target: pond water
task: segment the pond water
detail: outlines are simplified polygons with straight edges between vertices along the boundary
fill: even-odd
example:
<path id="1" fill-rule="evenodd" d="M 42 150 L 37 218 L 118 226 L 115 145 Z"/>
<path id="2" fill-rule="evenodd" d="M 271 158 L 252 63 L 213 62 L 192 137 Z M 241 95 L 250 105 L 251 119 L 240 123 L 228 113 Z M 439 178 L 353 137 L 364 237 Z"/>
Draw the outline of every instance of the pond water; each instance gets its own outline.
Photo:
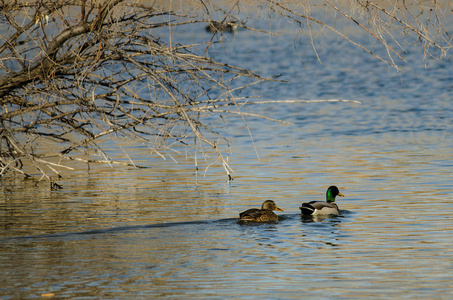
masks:
<path id="1" fill-rule="evenodd" d="M 453 91 L 453 68 L 449 58 L 440 61 L 428 57 L 425 68 L 422 51 L 414 49 L 405 55 L 409 63 L 401 74 L 368 54 L 339 39 L 327 36 L 318 43 L 319 62 L 308 44 L 294 46 L 295 32 L 287 31 L 277 38 L 241 31 L 229 37 L 228 61 L 271 75 L 279 74 L 290 83 L 271 83 L 254 88 L 253 92 L 270 100 L 293 99 L 356 99 L 362 104 L 344 103 L 275 104 L 250 107 L 252 111 L 295 124 L 291 126 L 255 119 L 247 119 L 255 146 L 241 120 L 229 123 L 228 134 L 232 141 L 232 152 L 228 160 L 235 172 L 233 181 L 228 182 L 223 169 L 217 166 L 195 171 L 193 158 L 177 157 L 178 163 L 150 156 L 146 149 L 136 149 L 135 156 L 150 168 L 140 169 L 98 166 L 88 171 L 82 168 L 62 179 L 63 190 L 50 192 L 44 185 L 16 178 L 2 178 L 0 197 L 0 299 L 38 298 L 43 295 L 74 299 L 166 298 L 171 299 L 329 299 L 453 299 L 453 261 L 453 112 L 451 102 Z M 298 207 L 305 201 L 324 200 L 327 186 L 338 185 L 345 198 L 336 199 L 343 215 L 318 219 L 302 219 Z M 239 212 L 260 205 L 266 199 L 272 199 L 284 210 L 278 223 L 241 225 L 235 222 Z M 211 38 L 200 30 L 198 38 Z"/>

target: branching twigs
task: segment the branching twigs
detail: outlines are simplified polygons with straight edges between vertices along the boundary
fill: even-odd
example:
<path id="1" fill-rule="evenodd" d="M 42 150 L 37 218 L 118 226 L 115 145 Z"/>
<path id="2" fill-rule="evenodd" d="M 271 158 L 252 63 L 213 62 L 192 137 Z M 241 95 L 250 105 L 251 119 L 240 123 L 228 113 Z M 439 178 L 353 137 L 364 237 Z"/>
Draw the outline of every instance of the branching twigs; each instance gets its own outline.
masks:
<path id="1" fill-rule="evenodd" d="M 382 12 L 387 16 L 392 19 L 396 20 L 399 23 L 403 25 L 406 29 L 411 31 L 416 34 L 416 36 L 434 46 L 440 49 L 444 48 L 437 43 L 437 42 L 432 39 L 426 34 L 421 31 L 417 28 L 413 26 L 412 26 L 400 18 L 395 14 L 393 14 L 389 12 L 384 8 L 378 6 L 378 5 L 371 3 L 373 2 L 369 2 L 366 4 L 373 8 Z"/>
<path id="2" fill-rule="evenodd" d="M 224 23 L 233 10 L 238 4 L 240 0 L 236 0 L 235 4 L 233 5 L 227 14 L 226 13 L 223 19 L 220 23 L 219 26 L 222 27 Z M 214 38 L 216 34 L 220 32 L 219 30 L 213 30 L 213 34 L 206 48 L 204 53 L 204 57 L 206 57 L 209 48 L 212 44 Z"/>
<path id="3" fill-rule="evenodd" d="M 248 106 L 274 103 L 357 102 L 352 100 L 331 99 L 309 100 L 254 100 L 249 97 L 237 97 L 239 92 L 261 82 L 278 79 L 262 77 L 257 73 L 210 58 L 208 50 L 217 35 L 213 35 L 211 40 L 196 44 L 182 44 L 169 34 L 179 27 L 209 24 L 215 15 L 221 14 L 224 21 L 235 18 L 245 0 L 235 0 L 225 9 L 220 8 L 211 0 L 199 0 L 204 10 L 177 12 L 142 1 L 108 0 L 90 1 L 80 0 L 0 1 L 0 176 L 11 173 L 18 173 L 26 176 L 37 175 L 49 180 L 54 188 L 58 186 L 51 175 L 59 177 L 61 170 L 72 170 L 72 166 L 62 164 L 61 160 L 125 165 L 138 167 L 119 137 L 145 145 L 160 157 L 176 160 L 182 147 L 202 154 L 209 168 L 214 164 L 221 164 L 230 178 L 233 171 L 225 154 L 230 148 L 230 142 L 213 126 L 217 124 L 227 125 L 227 115 L 240 116 L 253 143 L 253 136 L 247 124 L 247 118 L 260 118 L 285 124 L 290 123 L 272 116 L 263 116 L 251 110 L 244 110 Z M 358 9 L 371 22 L 361 22 L 336 1 L 326 0 L 326 5 L 347 20 L 354 22 L 372 38 L 376 40 L 386 49 L 388 58 L 382 57 L 345 34 L 339 29 L 312 13 L 309 1 L 293 9 L 292 1 L 259 0 L 271 11 L 308 28 L 309 37 L 316 54 L 313 35 L 315 28 L 328 29 L 382 61 L 397 68 L 392 56 L 402 59 L 403 47 L 392 34 L 392 22 L 421 39 L 427 52 L 430 45 L 441 49 L 443 54 L 451 47 L 451 38 L 439 15 L 437 2 L 432 1 L 429 12 L 412 13 L 406 2 L 391 11 L 380 6 L 374 1 L 360 1 L 345 2 Z M 111 159 L 108 147 L 103 144 L 106 140 L 121 150 L 121 158 Z M 237 23 L 244 30 L 263 30 Z M 102 159 L 92 159 L 93 155 L 100 155 Z"/>
<path id="4" fill-rule="evenodd" d="M 274 9 L 277 7 L 288 13 L 282 15 L 285 17 L 291 19 L 300 24 L 302 24 L 302 21 L 296 18 L 301 18 L 306 20 L 308 22 L 312 22 L 324 27 L 335 33 L 355 46 L 362 49 L 375 57 L 383 62 L 387 63 L 387 64 L 399 69 L 395 64 L 393 64 L 375 53 L 364 46 L 354 41 L 350 38 L 333 27 L 322 21 L 313 17 L 296 12 L 298 11 L 293 10 L 286 6 L 276 1 L 272 0 L 264 0 L 268 2 L 273 5 L 269 8 Z M 280 10 L 274 10 L 278 13 L 281 14 Z"/>
<path id="5" fill-rule="evenodd" d="M 355 23 L 365 31 L 372 36 L 377 40 L 382 43 L 385 48 L 389 51 L 393 52 L 396 55 L 402 60 L 404 60 L 402 56 L 399 54 L 390 46 L 388 44 L 384 38 L 376 36 L 374 33 L 367 28 L 361 24 L 355 19 L 350 16 L 340 9 L 330 1 L 329 0 L 325 0 L 326 2 L 338 12 L 340 13 L 346 18 L 354 22 Z M 389 56 L 390 61 L 391 59 L 391 65 L 395 65 L 395 64 L 390 54 Z"/>

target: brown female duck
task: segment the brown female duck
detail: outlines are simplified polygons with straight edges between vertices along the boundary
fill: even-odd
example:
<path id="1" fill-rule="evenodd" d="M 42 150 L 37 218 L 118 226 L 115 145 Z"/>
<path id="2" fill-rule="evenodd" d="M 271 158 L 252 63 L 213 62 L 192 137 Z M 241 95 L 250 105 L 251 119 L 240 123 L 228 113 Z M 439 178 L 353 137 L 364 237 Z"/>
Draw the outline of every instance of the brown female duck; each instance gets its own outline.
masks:
<path id="1" fill-rule="evenodd" d="M 279 211 L 283 211 L 283 210 L 277 207 L 274 201 L 270 200 L 267 200 L 263 202 L 261 209 L 249 209 L 239 214 L 239 220 L 241 221 L 254 222 L 267 222 L 278 221 L 278 216 L 273 212 L 274 210 Z"/>

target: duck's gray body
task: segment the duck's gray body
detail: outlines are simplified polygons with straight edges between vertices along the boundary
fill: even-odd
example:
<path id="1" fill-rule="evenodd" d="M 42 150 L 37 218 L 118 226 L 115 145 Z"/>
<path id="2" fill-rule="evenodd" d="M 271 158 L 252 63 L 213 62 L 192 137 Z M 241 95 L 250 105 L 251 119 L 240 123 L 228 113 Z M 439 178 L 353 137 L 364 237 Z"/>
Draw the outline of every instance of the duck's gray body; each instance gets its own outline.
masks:
<path id="1" fill-rule="evenodd" d="M 339 209 L 336 203 L 330 203 L 322 201 L 312 201 L 307 203 L 303 203 L 301 207 L 300 208 L 303 215 L 339 215 Z"/>
<path id="2" fill-rule="evenodd" d="M 338 206 L 335 202 L 336 196 L 344 196 L 339 190 L 336 186 L 331 186 L 327 189 L 326 196 L 326 201 L 312 201 L 307 203 L 303 203 L 300 208 L 302 214 L 307 216 L 310 215 L 339 215 L 340 213 Z"/>

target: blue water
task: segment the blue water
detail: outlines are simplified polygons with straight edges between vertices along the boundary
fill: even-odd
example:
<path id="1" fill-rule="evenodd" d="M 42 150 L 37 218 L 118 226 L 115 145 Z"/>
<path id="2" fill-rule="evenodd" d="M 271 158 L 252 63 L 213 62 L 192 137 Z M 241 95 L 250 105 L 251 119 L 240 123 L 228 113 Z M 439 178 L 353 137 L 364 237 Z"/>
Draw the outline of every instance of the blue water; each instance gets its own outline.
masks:
<path id="1" fill-rule="evenodd" d="M 147 147 L 137 147 L 132 153 L 138 162 L 149 167 L 143 169 L 97 166 L 89 172 L 79 169 L 61 180 L 64 190 L 50 192 L 45 185 L 14 178 L 2 178 L 0 198 L 0 299 L 38 298 L 51 292 L 56 298 L 85 299 L 160 298 L 175 299 L 327 299 L 452 299 L 453 255 L 452 245 L 453 185 L 452 166 L 453 132 L 451 100 L 453 89 L 453 71 L 450 59 L 438 60 L 428 57 L 425 66 L 422 50 L 409 47 L 405 57 L 409 62 L 400 73 L 367 53 L 333 36 L 327 36 L 317 44 L 319 62 L 307 42 L 294 41 L 296 31 L 286 30 L 281 36 L 269 38 L 264 35 L 242 31 L 229 36 L 228 53 L 223 59 L 269 76 L 280 74 L 288 83 L 271 82 L 254 86 L 250 94 L 263 96 L 257 100 L 308 100 L 333 99 L 356 100 L 362 103 L 280 103 L 246 106 L 243 111 L 261 114 L 293 124 L 285 125 L 261 119 L 245 117 L 251 136 L 240 117 L 226 117 L 227 128 L 219 124 L 218 130 L 232 140 L 228 162 L 234 170 L 233 181 L 229 182 L 222 168 L 198 158 L 199 170 L 195 170 L 193 152 L 174 154 L 176 162 L 152 155 Z M 326 188 L 334 183 L 346 197 L 337 200 L 343 215 L 321 219 L 301 219 L 298 208 L 303 201 L 324 200 Z M 252 207 L 258 207 L 268 197 L 284 210 L 278 223 L 242 225 L 235 222 L 239 212 Z M 201 31 L 186 38 L 209 39 L 209 33 Z M 368 38 L 357 35 L 364 44 Z"/>

